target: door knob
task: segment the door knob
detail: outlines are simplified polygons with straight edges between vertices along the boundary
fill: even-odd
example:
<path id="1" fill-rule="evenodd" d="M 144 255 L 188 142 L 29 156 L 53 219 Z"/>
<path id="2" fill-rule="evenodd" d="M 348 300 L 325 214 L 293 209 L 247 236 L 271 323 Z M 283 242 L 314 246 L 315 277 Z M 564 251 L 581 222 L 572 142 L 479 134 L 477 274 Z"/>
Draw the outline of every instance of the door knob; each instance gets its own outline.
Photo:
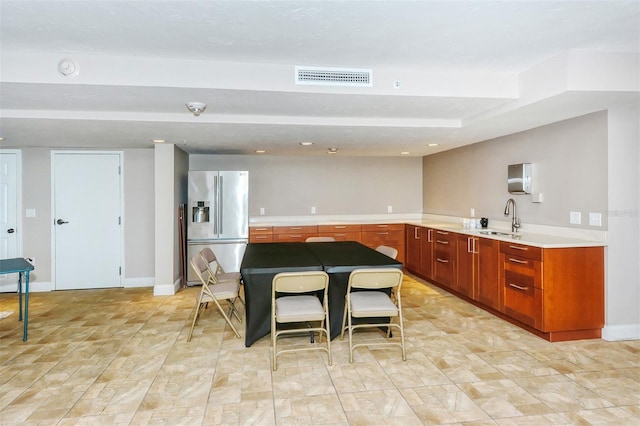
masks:
<path id="1" fill-rule="evenodd" d="M 65 221 L 61 219 L 59 219 L 55 222 L 59 225 L 70 223 L 67 221 Z"/>
<path id="2" fill-rule="evenodd" d="M 11 234 L 15 232 L 15 229 L 11 228 L 7 230 L 7 233 Z"/>

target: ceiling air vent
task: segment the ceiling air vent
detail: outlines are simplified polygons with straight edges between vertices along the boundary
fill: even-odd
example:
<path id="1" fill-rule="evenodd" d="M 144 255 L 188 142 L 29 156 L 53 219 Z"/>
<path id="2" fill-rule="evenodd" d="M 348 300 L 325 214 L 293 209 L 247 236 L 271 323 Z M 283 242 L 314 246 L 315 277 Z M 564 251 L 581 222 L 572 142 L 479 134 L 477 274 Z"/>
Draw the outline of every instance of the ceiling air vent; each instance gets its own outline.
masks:
<path id="1" fill-rule="evenodd" d="M 315 67 L 295 66 L 296 78 L 295 84 L 317 85 L 338 86 L 372 87 L 373 83 L 372 69 L 335 68 L 323 67 Z"/>

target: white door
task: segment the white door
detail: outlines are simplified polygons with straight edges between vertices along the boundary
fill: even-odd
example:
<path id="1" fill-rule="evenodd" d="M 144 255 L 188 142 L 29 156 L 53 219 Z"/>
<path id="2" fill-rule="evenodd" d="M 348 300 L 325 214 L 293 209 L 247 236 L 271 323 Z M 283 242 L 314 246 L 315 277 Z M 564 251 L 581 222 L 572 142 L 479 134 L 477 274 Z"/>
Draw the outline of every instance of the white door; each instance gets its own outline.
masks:
<path id="1" fill-rule="evenodd" d="M 52 159 L 52 178 L 54 258 L 54 282 L 56 290 L 121 287 L 122 232 L 121 217 L 121 153 L 95 153 L 68 153 L 54 152 Z"/>
<path id="2" fill-rule="evenodd" d="M 19 247 L 21 230 L 18 223 L 19 219 L 18 208 L 19 169 L 20 163 L 19 159 L 20 151 L 0 151 L 0 259 L 14 258 L 20 255 Z M 16 291 L 17 287 L 17 274 L 2 274 L 0 277 L 0 291 Z"/>

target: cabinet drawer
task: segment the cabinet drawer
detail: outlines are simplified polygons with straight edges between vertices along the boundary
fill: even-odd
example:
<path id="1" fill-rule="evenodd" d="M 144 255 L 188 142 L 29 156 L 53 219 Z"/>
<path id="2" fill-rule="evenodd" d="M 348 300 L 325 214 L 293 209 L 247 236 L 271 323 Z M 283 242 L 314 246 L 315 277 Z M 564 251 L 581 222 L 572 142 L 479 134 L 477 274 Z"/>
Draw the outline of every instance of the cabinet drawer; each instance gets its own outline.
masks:
<path id="1" fill-rule="evenodd" d="M 431 235 L 432 241 L 438 246 L 444 247 L 445 246 L 451 246 L 457 234 L 446 231 L 438 230 L 434 230 Z"/>
<path id="2" fill-rule="evenodd" d="M 318 225 L 318 234 L 335 233 L 351 233 L 355 232 L 359 233 L 361 230 L 361 225 Z"/>
<path id="3" fill-rule="evenodd" d="M 542 289 L 543 287 L 542 262 L 528 258 L 505 253 L 502 253 L 503 267 L 504 273 L 516 274 L 520 276 L 525 276 L 531 278 L 532 282 L 531 282 L 534 287 Z"/>
<path id="4" fill-rule="evenodd" d="M 304 233 L 279 233 L 273 235 L 273 242 L 305 242 L 307 238 L 313 236 L 317 236 L 316 234 Z"/>
<path id="5" fill-rule="evenodd" d="M 501 242 L 500 250 L 507 255 L 515 256 L 520 257 L 537 260 L 539 261 L 542 260 L 542 248 L 530 246 L 508 242 Z"/>
<path id="6" fill-rule="evenodd" d="M 317 234 L 318 228 L 316 225 L 309 225 L 305 226 L 281 226 L 273 227 L 273 233 L 276 234 L 313 234 L 313 235 Z"/>
<path id="7" fill-rule="evenodd" d="M 273 238 L 272 234 L 264 235 L 259 235 L 251 234 L 249 238 L 249 242 L 252 243 L 261 243 L 272 242 Z"/>
<path id="8" fill-rule="evenodd" d="M 249 230 L 250 235 L 271 235 L 273 232 L 273 227 L 269 226 L 267 227 L 250 227 Z"/>
<path id="9" fill-rule="evenodd" d="M 361 232 L 319 232 L 319 236 L 323 236 L 332 237 L 337 241 L 361 241 Z"/>
<path id="10" fill-rule="evenodd" d="M 503 282 L 503 287 L 504 313 L 526 324 L 541 330 L 542 328 L 542 310 L 543 290 L 535 287 L 534 282 L 534 277 L 519 274 L 509 271 L 505 271 Z"/>
<path id="11" fill-rule="evenodd" d="M 363 244 L 371 246 L 384 245 L 396 246 L 400 246 L 404 247 L 404 231 L 394 230 L 378 230 L 374 232 L 362 232 L 361 236 Z"/>
<path id="12" fill-rule="evenodd" d="M 361 227 L 362 232 L 388 231 L 398 231 L 404 233 L 404 229 L 405 225 L 403 224 L 362 224 Z"/>

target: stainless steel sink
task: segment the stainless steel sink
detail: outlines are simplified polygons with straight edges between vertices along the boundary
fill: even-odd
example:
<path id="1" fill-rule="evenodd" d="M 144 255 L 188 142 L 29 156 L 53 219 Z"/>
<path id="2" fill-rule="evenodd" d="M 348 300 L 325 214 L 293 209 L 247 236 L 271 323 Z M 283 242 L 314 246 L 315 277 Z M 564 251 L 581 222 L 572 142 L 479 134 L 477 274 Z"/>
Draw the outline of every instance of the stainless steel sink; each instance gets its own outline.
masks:
<path id="1" fill-rule="evenodd" d="M 486 235 L 490 235 L 507 236 L 511 236 L 514 234 L 504 232 L 494 231 L 487 230 L 485 231 L 478 231 L 479 234 Z"/>

